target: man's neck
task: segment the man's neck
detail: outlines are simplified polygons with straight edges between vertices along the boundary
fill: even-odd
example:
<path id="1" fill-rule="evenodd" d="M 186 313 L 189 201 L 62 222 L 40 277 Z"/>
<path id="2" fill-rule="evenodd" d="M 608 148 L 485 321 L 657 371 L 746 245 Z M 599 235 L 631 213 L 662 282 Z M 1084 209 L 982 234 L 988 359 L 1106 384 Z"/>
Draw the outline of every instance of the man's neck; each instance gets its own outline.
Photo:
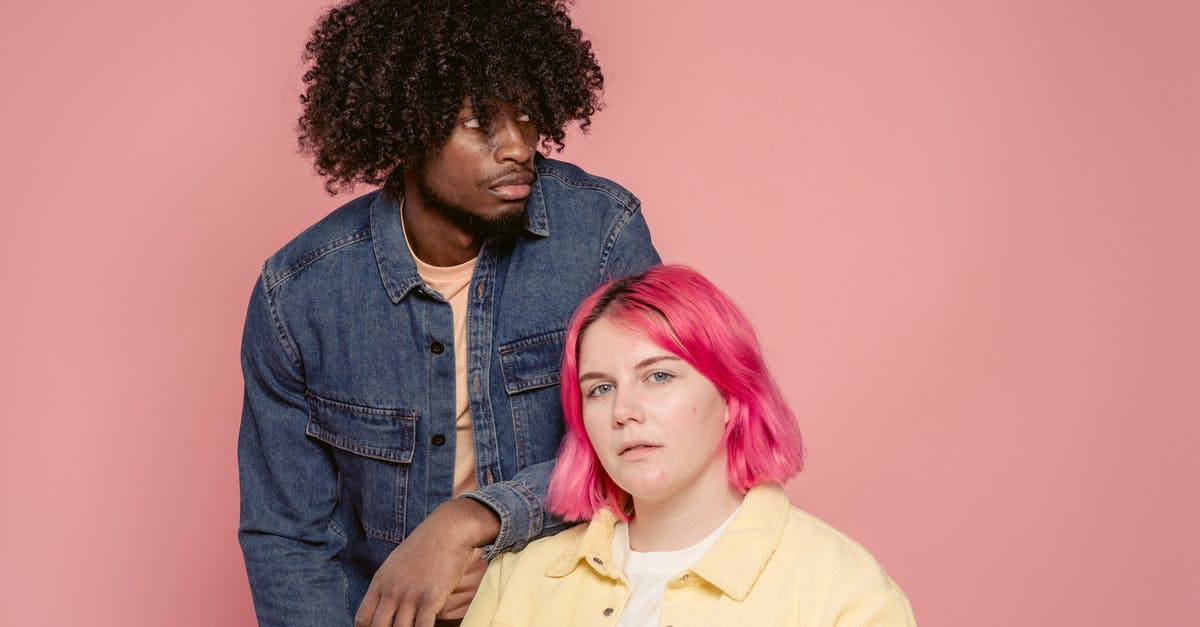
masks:
<path id="1" fill-rule="evenodd" d="M 428 207 L 420 193 L 406 185 L 401 204 L 402 219 L 406 236 L 413 253 L 424 262 L 432 266 L 446 267 L 458 265 L 476 257 L 482 244 L 482 239 L 477 235 L 464 230 L 451 222 L 441 213 Z"/>

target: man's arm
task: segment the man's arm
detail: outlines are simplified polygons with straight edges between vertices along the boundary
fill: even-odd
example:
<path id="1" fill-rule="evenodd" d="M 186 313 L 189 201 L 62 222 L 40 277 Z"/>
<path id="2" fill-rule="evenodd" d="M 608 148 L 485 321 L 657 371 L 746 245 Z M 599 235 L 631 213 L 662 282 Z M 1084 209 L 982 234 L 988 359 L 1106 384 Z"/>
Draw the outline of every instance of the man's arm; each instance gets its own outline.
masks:
<path id="1" fill-rule="evenodd" d="M 487 556 L 488 560 L 505 550 L 518 550 L 534 539 L 556 533 L 571 525 L 545 512 L 545 499 L 554 462 L 549 461 L 524 468 L 510 480 L 483 487 L 464 496 L 487 504 L 499 517 L 500 525 Z M 653 243 L 638 200 L 634 199 L 618 216 L 604 240 L 610 244 L 602 250 L 598 263 L 600 280 L 605 281 L 638 274 L 661 261 Z M 559 420 L 561 420 L 561 408 L 555 408 Z"/>
<path id="2" fill-rule="evenodd" d="M 429 627 L 473 557 L 474 548 L 492 544 L 486 556 L 490 559 L 502 551 L 519 548 L 539 537 L 560 531 L 569 525 L 544 512 L 545 497 L 554 461 L 548 461 L 523 468 L 512 479 L 483 487 L 439 506 L 396 548 L 376 573 L 355 619 L 355 627 L 410 626 Z M 598 264 L 600 279 L 607 280 L 636 274 L 660 262 L 637 199 L 618 216 L 604 240 L 610 244 L 603 248 Z"/>
<path id="3" fill-rule="evenodd" d="M 492 510 L 472 499 L 458 498 L 439 505 L 392 552 L 377 571 L 355 616 L 354 627 L 430 626 L 472 561 L 478 559 L 474 549 L 488 543 L 498 532 L 500 521 Z"/>
<path id="4" fill-rule="evenodd" d="M 245 394 L 238 449 L 241 502 L 239 534 L 259 624 L 324 627 L 350 625 L 351 614 L 347 606 L 347 580 L 336 559 L 346 540 L 330 521 L 336 501 L 336 470 L 330 453 L 305 436 L 307 417 L 304 379 L 296 350 L 285 335 L 260 280 L 252 293 L 243 337 L 242 356 Z"/>

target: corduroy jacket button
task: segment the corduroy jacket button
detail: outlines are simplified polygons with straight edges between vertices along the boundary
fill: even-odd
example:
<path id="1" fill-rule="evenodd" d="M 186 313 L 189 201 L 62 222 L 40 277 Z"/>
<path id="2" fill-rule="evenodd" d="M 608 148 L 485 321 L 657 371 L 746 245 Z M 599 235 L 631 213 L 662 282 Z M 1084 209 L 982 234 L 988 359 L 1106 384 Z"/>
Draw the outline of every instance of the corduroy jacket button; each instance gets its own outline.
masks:
<path id="1" fill-rule="evenodd" d="M 607 617 L 611 616 L 613 614 L 614 610 L 613 608 L 609 607 L 604 610 L 603 613 L 604 616 Z"/>

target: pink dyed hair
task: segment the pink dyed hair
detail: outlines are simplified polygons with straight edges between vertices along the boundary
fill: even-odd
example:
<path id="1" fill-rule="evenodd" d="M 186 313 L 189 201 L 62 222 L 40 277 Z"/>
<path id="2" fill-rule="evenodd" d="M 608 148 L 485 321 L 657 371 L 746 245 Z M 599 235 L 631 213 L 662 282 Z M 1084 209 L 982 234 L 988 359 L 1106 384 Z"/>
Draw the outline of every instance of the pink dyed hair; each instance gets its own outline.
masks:
<path id="1" fill-rule="evenodd" d="M 589 520 L 599 508 L 608 508 L 624 519 L 622 504 L 627 495 L 605 472 L 584 429 L 578 375 L 579 341 L 591 324 L 602 318 L 635 331 L 684 360 L 715 385 L 727 402 L 730 416 L 724 437 L 728 460 L 727 475 L 731 485 L 743 493 L 762 482 L 783 483 L 800 471 L 803 465 L 802 441 L 797 422 L 765 365 L 753 326 L 730 298 L 698 272 L 684 265 L 655 266 L 640 275 L 614 281 L 601 286 L 581 303 L 569 324 L 561 370 L 561 394 L 566 430 L 550 481 L 546 509 L 568 520 Z"/>

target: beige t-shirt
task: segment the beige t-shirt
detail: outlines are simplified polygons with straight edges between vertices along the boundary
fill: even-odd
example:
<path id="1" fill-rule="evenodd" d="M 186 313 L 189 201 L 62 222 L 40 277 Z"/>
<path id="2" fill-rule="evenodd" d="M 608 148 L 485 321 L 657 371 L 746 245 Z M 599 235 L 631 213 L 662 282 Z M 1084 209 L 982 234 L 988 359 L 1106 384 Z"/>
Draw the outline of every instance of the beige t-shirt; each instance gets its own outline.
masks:
<path id="1" fill-rule="evenodd" d="M 476 262 L 476 258 L 455 266 L 445 267 L 432 266 L 419 259 L 409 245 L 418 273 L 427 287 L 440 293 L 451 305 L 453 322 L 453 347 L 455 362 L 456 457 L 455 462 L 453 496 L 476 489 L 478 485 L 475 476 L 472 428 L 466 374 L 468 288 Z"/>

